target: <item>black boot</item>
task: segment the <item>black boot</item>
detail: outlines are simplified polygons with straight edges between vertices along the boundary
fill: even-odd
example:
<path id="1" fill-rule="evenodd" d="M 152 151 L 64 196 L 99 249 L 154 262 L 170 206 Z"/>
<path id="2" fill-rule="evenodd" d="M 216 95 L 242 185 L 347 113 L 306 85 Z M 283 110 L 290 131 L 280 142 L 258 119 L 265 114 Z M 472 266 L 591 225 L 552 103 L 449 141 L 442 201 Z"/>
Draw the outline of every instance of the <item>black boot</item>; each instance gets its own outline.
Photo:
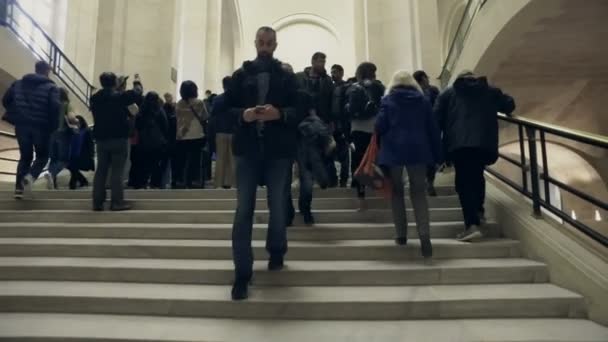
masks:
<path id="1" fill-rule="evenodd" d="M 310 226 L 314 225 L 315 224 L 315 220 L 314 217 L 311 212 L 305 212 L 301 215 L 303 215 L 303 218 L 305 225 Z"/>
<path id="2" fill-rule="evenodd" d="M 400 246 L 404 246 L 407 245 L 407 237 L 400 237 L 395 239 L 395 243 Z"/>
<path id="3" fill-rule="evenodd" d="M 268 265 L 268 270 L 271 271 L 279 271 L 283 269 L 284 267 L 284 260 L 283 256 L 271 256 Z"/>
<path id="4" fill-rule="evenodd" d="M 432 258 L 433 253 L 432 248 L 432 246 L 430 238 L 424 238 L 422 239 L 421 240 L 421 251 L 422 255 L 425 259 L 429 259 Z"/>
<path id="5" fill-rule="evenodd" d="M 250 280 L 246 279 L 237 279 L 234 283 L 231 292 L 231 296 L 233 301 L 237 301 L 244 300 L 248 298 L 248 289 Z"/>

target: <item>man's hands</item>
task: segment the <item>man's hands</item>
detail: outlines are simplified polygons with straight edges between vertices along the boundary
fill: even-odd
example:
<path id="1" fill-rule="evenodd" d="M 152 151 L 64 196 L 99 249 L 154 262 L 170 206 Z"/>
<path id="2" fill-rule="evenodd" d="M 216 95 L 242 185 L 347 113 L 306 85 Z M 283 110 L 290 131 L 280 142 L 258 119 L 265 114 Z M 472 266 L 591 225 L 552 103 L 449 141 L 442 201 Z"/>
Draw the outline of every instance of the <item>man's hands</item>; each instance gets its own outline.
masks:
<path id="1" fill-rule="evenodd" d="M 272 105 L 267 105 L 254 107 L 246 109 L 243 114 L 243 120 L 248 123 L 256 121 L 263 122 L 269 121 L 273 121 L 281 119 L 281 113 L 277 108 Z"/>

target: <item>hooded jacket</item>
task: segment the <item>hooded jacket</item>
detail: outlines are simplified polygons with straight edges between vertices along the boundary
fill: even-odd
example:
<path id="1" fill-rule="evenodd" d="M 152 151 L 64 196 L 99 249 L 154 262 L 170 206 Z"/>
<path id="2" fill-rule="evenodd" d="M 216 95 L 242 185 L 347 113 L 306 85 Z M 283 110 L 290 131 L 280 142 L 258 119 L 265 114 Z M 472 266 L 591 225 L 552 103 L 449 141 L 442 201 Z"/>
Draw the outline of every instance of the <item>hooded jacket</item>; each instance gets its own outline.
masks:
<path id="1" fill-rule="evenodd" d="M 495 163 L 498 157 L 498 124 L 497 113 L 500 112 L 509 115 L 515 110 L 515 103 L 512 97 L 504 93 L 499 89 L 489 85 L 486 77 L 477 78 L 469 76 L 457 78 L 453 86 L 439 96 L 434 110 L 439 122 L 440 128 L 443 134 L 443 143 L 448 156 L 461 148 L 473 148 L 483 150 L 488 159 L 485 163 L 489 165 Z"/>
<path id="2" fill-rule="evenodd" d="M 231 86 L 226 93 L 227 104 L 237 123 L 237 127 L 233 136 L 233 154 L 240 157 L 274 159 L 293 159 L 296 155 L 296 127 L 300 120 L 297 110 L 297 86 L 294 74 L 284 71 L 281 62 L 275 59 L 267 60 L 246 61 L 242 67 L 233 74 Z M 277 108 L 281 114 L 281 119 L 265 122 L 262 126 L 254 122 L 248 123 L 241 119 L 245 110 L 260 105 L 258 95 L 260 82 L 258 77 L 260 73 L 269 73 L 267 95 L 266 93 L 264 104 L 270 104 Z"/>
<path id="3" fill-rule="evenodd" d="M 395 87 L 382 101 L 379 114 L 376 123 L 376 131 L 380 138 L 380 149 L 377 164 L 384 166 L 400 166 L 421 164 L 426 165 L 441 162 L 441 147 L 439 131 L 430 103 L 423 93 L 414 87 L 404 86 Z"/>
<path id="4" fill-rule="evenodd" d="M 43 127 L 50 132 L 56 130 L 59 124 L 59 120 L 61 108 L 61 103 L 59 99 L 59 90 L 53 81 L 45 76 L 34 74 L 28 74 L 21 79 L 13 83 L 2 99 L 3 105 L 7 111 L 7 121 L 15 125 L 27 125 Z"/>
<path id="5" fill-rule="evenodd" d="M 296 74 L 299 89 L 307 92 L 312 98 L 314 108 L 318 116 L 326 123 L 334 122 L 336 119 L 332 112 L 332 101 L 334 93 L 334 85 L 330 76 L 325 72 L 316 79 L 310 76 L 310 73 L 313 67 L 306 67 L 304 71 Z"/>

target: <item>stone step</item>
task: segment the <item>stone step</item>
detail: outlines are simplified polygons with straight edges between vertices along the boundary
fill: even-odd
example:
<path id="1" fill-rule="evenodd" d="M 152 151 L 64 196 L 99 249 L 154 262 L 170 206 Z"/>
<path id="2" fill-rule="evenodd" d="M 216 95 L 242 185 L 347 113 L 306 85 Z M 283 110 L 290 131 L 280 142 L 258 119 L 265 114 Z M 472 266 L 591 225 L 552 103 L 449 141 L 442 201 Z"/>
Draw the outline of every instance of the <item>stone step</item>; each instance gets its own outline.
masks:
<path id="1" fill-rule="evenodd" d="M 0 223 L 0 237 L 11 238 L 15 237 L 82 238 L 106 238 L 155 239 L 192 239 L 215 240 L 230 240 L 232 235 L 232 224 L 201 224 L 115 223 L 23 223 Z M 318 224 L 313 227 L 301 226 L 288 227 L 288 241 L 317 241 L 383 239 L 388 240 L 395 238 L 395 229 L 393 224 L 355 223 L 348 224 Z M 464 222 L 433 222 L 430 229 L 432 238 L 453 238 L 464 229 Z M 255 224 L 253 231 L 253 240 L 265 240 L 267 233 L 267 224 Z M 410 221 L 407 235 L 411 238 L 417 238 L 418 234 L 414 223 Z M 489 223 L 484 226 L 489 230 L 496 232 L 500 228 L 494 223 Z"/>
<path id="2" fill-rule="evenodd" d="M 438 260 L 430 267 L 419 261 L 290 261 L 283 272 L 269 272 L 264 261 L 256 261 L 254 284 L 269 286 L 366 286 L 460 284 L 521 283 L 540 283 L 548 281 L 548 273 L 545 264 L 529 260 L 514 258 L 500 259 L 458 259 Z M 228 260 L 194 260 L 102 258 L 5 257 L 0 257 L 0 280 L 74 281 L 121 282 L 180 284 L 229 285 L 234 278 L 233 262 Z"/>
<path id="3" fill-rule="evenodd" d="M 101 315 L 39 314 L 0 313 L 0 341 L 21 342 L 140 342 L 144 341 L 165 342 L 201 342 L 206 341 L 223 342 L 232 341 L 255 342 L 369 342 L 373 341 L 460 342 L 482 341 L 489 342 L 604 342 L 608 341 L 608 328 L 587 320 L 573 319 L 485 319 L 386 321 L 327 321 L 275 320 L 271 321 L 160 317 L 146 316 Z"/>
<path id="4" fill-rule="evenodd" d="M 231 241 L 205 240 L 169 240 L 101 239 L 23 238 L 0 238 L 0 256 L 36 256 L 81 257 L 149 258 L 166 259 L 215 259 L 232 260 Z M 406 247 L 396 246 L 392 240 L 367 240 L 331 241 L 319 242 L 295 241 L 289 242 L 288 260 L 409 260 L 421 258 L 419 240 L 411 240 Z M 449 239 L 434 239 L 433 244 L 434 259 L 463 258 L 500 258 L 520 256 L 519 241 L 505 239 L 489 240 L 473 244 L 460 242 Z M 258 259 L 264 259 L 267 254 L 264 247 L 265 241 L 253 241 L 253 250 Z"/>
<path id="5" fill-rule="evenodd" d="M 133 200 L 146 199 L 232 199 L 236 198 L 236 190 L 212 189 L 205 189 L 203 190 L 125 190 L 125 197 Z M 34 191 L 33 196 L 36 199 L 91 199 L 91 188 L 81 190 L 44 190 Z M 314 198 L 341 198 L 356 197 L 356 193 L 354 189 L 348 188 L 334 188 L 325 190 L 315 189 Z M 450 196 L 457 195 L 453 186 L 438 186 L 436 189 L 439 196 Z M 0 191 L 0 199 L 13 199 L 13 191 Z M 257 193 L 258 197 L 262 198 L 266 198 L 266 189 L 260 188 Z M 370 189 L 368 197 L 380 197 Z M 298 189 L 292 189 L 293 196 L 297 199 Z M 408 193 L 408 187 L 404 190 Z"/>
<path id="6" fill-rule="evenodd" d="M 133 208 L 136 210 L 232 210 L 236 209 L 236 199 L 142 199 L 133 201 Z M 91 210 L 91 202 L 81 199 L 41 199 L 21 201 L 16 201 L 13 199 L 0 200 L 0 210 Z M 348 209 L 352 210 L 360 208 L 357 198 L 351 197 L 349 198 L 315 198 L 312 203 L 313 209 L 331 210 L 342 209 Z M 428 197 L 430 208 L 457 208 L 461 206 L 457 196 L 443 196 L 441 197 Z M 371 198 L 367 200 L 367 205 L 369 209 L 390 209 L 390 202 L 386 200 L 378 198 Z M 260 210 L 268 210 L 267 199 L 258 199 L 256 208 Z M 411 208 L 411 201 L 406 197 L 406 207 Z M 298 204 L 297 197 L 294 200 L 294 207 L 297 208 Z"/>
<path id="7" fill-rule="evenodd" d="M 505 284 L 367 287 L 362 286 L 296 287 L 252 286 L 248 301 L 236 302 L 230 300 L 230 286 L 150 284 L 92 282 L 8 281 L 0 281 L 0 312 L 9 312 L 157 315 L 165 316 L 246 319 L 305 319 L 328 320 L 379 320 L 483 318 L 529 318 L 538 317 L 583 318 L 586 314 L 583 296 L 550 284 Z"/>
<path id="8" fill-rule="evenodd" d="M 82 223 L 186 223 L 192 224 L 197 223 L 234 223 L 234 210 L 215 210 L 185 211 L 170 210 L 162 211 L 158 210 L 154 211 L 136 210 L 125 212 L 94 212 L 87 210 L 34 210 L 30 211 L 8 210 L 0 210 L 0 222 L 56 222 L 63 223 L 67 222 Z M 371 209 L 364 212 L 353 210 L 320 210 L 313 212 L 317 223 L 357 223 L 364 222 L 387 223 L 392 222 L 392 215 L 390 210 Z M 442 208 L 440 209 L 430 209 L 430 216 L 432 222 L 453 222 L 462 220 L 462 213 L 460 208 Z M 256 210 L 253 220 L 254 223 L 268 223 L 269 211 Z M 296 215 L 294 223 L 302 225 L 303 221 L 300 215 Z M 408 213 L 409 219 L 413 221 L 414 217 L 413 210 L 409 209 Z"/>

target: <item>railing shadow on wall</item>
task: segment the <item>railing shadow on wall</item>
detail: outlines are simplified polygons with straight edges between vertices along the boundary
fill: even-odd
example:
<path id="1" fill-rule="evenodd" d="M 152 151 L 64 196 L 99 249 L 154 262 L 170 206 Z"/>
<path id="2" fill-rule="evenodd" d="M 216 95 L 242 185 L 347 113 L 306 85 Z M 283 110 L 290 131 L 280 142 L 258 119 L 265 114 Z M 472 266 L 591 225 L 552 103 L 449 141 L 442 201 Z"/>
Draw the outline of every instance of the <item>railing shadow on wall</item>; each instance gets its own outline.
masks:
<path id="1" fill-rule="evenodd" d="M 439 78 L 442 88 L 446 88 L 454 73 L 454 67 L 455 68 L 463 50 L 471 28 L 476 17 L 481 8 L 486 4 L 487 0 L 468 0 L 462 17 L 454 37 L 451 43 L 447 58 L 444 64 Z"/>
<path id="2" fill-rule="evenodd" d="M 606 201 L 563 182 L 552 176 L 550 159 L 547 146 L 547 135 L 552 135 L 571 142 L 583 144 L 600 149 L 608 154 L 608 137 L 604 136 L 591 134 L 520 117 L 509 117 L 499 113 L 499 119 L 503 124 L 517 128 L 517 142 L 519 146 L 519 160 L 503 153 L 499 153 L 500 159 L 517 168 L 522 176 L 519 180 L 511 178 L 502 173 L 495 167 L 488 168 L 487 172 L 527 197 L 532 201 L 534 215 L 540 217 L 544 210 L 574 227 L 604 246 L 608 248 L 608 237 L 605 231 L 601 231 L 592 225 L 574 217 L 563 208 L 561 204 L 552 199 L 550 187 L 555 187 L 561 191 L 572 195 L 588 205 L 608 213 L 608 205 Z"/>
<path id="3" fill-rule="evenodd" d="M 68 89 L 72 93 L 89 108 L 89 100 L 95 88 L 35 20 L 21 6 L 17 0 L 0 0 L 0 25 L 5 26 L 40 60 L 46 60 L 51 66 L 53 72 L 57 77 Z"/>

